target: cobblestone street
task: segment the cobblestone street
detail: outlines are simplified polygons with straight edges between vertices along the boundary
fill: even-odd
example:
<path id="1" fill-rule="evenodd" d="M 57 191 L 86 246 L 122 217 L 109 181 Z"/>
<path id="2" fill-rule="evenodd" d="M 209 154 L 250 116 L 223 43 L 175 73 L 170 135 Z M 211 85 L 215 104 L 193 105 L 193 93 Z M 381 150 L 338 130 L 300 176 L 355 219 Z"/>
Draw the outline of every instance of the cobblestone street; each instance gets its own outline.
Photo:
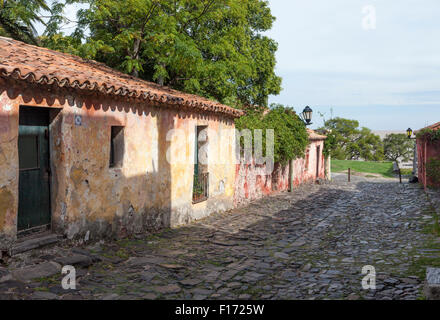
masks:
<path id="1" fill-rule="evenodd" d="M 258 201 L 245 208 L 222 214 L 216 214 L 198 223 L 145 238 L 98 243 L 74 249 L 62 245 L 17 256 L 6 261 L 8 265 L 0 268 L 0 295 L 4 299 L 247 299 L 417 299 L 422 297 L 424 266 L 440 262 L 440 241 L 430 230 L 435 214 L 430 201 L 419 185 L 400 184 L 394 179 L 368 179 L 355 176 L 350 184 L 345 175 L 335 175 L 334 181 L 328 184 L 302 186 L 293 193 L 285 193 Z M 57 268 L 66 264 L 75 264 L 77 272 L 77 290 L 64 291 L 61 287 L 62 274 Z M 362 291 L 362 268 L 366 265 L 375 266 L 377 274 L 377 291 Z"/>

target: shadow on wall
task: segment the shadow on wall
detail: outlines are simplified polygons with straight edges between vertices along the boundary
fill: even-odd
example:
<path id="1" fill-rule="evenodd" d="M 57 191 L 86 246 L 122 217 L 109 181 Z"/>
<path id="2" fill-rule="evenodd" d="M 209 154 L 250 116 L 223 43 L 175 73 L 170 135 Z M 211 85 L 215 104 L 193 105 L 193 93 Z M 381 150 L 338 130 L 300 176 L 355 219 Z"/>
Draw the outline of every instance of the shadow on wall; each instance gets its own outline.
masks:
<path id="1" fill-rule="evenodd" d="M 92 97 L 77 97 L 60 92 L 44 95 L 44 90 L 30 89 L 20 90 L 16 88 L 8 88 L 7 94 L 13 109 L 0 113 L 0 233 L 7 229 L 16 231 L 18 214 L 31 216 L 32 212 L 22 212 L 23 204 L 19 204 L 19 182 L 23 184 L 19 171 L 19 159 L 25 155 L 17 150 L 18 141 L 19 105 L 33 106 L 37 111 L 43 107 L 52 107 L 49 127 L 50 153 L 50 193 L 34 195 L 33 206 L 39 207 L 44 197 L 50 197 L 50 211 L 52 230 L 66 234 L 69 238 L 89 237 L 93 238 L 110 237 L 123 237 L 148 232 L 152 232 L 171 226 L 171 169 L 166 157 L 166 152 L 170 144 L 166 139 L 167 132 L 174 128 L 174 118 L 177 113 L 168 110 L 162 111 L 156 107 Z M 123 127 L 123 139 L 112 137 L 112 127 Z M 123 165 L 111 164 L 111 154 L 117 157 L 123 157 Z M 39 186 L 31 184 L 27 187 L 20 190 L 34 190 Z M 2 93 L 6 90 L 0 90 L 0 99 Z M 115 144 L 112 152 L 112 140 Z M 1 107 L 5 100 L 0 100 Z"/>

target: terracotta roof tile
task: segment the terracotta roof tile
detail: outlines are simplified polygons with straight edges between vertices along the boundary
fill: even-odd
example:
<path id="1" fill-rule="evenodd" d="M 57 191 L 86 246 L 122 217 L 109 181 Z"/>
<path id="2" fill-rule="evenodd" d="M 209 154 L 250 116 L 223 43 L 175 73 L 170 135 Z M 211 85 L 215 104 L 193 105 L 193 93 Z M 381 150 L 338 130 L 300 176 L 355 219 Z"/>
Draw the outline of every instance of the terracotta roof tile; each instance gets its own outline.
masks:
<path id="1" fill-rule="evenodd" d="M 86 60 L 79 57 L 31 45 L 5 37 L 0 37 L 0 77 L 10 77 L 21 80 L 25 80 L 42 85 L 50 85 L 54 84 L 60 87 L 69 87 L 80 90 L 98 91 L 106 95 L 113 95 L 160 102 L 173 105 L 184 106 L 208 112 L 222 113 L 234 117 L 242 116 L 242 111 L 198 96 L 181 92 L 150 82 L 133 77 L 110 68 L 101 63 L 91 60 Z"/>
<path id="2" fill-rule="evenodd" d="M 440 128 L 440 122 L 438 122 L 425 128 L 426 129 L 439 130 Z"/>

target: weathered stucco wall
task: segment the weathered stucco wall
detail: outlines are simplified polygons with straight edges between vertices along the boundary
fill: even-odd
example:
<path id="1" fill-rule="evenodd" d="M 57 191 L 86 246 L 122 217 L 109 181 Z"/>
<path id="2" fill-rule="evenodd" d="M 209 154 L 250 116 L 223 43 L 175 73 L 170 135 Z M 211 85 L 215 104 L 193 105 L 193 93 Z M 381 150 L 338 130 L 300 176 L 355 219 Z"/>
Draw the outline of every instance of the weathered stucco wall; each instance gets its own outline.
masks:
<path id="1" fill-rule="evenodd" d="M 438 187 L 440 186 L 440 182 L 432 181 L 427 172 L 426 166 L 430 159 L 440 159 L 440 142 L 436 141 L 432 142 L 422 138 L 418 138 L 417 141 L 418 170 L 418 174 L 419 182 L 426 188 L 429 186 Z"/>
<path id="2" fill-rule="evenodd" d="M 51 201 L 52 229 L 71 238 L 82 237 L 90 230 L 90 238 L 125 236 L 170 226 L 174 227 L 208 215 L 214 211 L 227 210 L 233 207 L 234 182 L 235 176 L 234 152 L 235 140 L 233 120 L 219 116 L 196 113 L 190 110 L 177 110 L 163 105 L 156 106 L 111 99 L 101 96 L 81 96 L 75 91 L 44 91 L 38 88 L 16 83 L 8 83 L 0 78 L 0 245 L 11 243 L 16 239 L 18 202 L 18 143 L 19 109 L 21 105 L 51 108 L 50 141 L 51 163 Z M 193 205 L 192 201 L 195 143 L 195 129 L 197 125 L 206 125 L 215 132 L 223 132 L 223 139 L 232 143 L 222 143 L 208 137 L 208 170 L 210 174 L 210 199 L 204 203 Z M 109 168 L 111 126 L 124 126 L 124 159 L 122 168 Z M 169 133 L 172 129 L 180 131 L 173 135 Z M 167 150 L 172 161 L 167 161 Z M 218 159 L 224 159 L 223 163 L 218 164 Z"/>
<path id="3" fill-rule="evenodd" d="M 265 165 L 245 164 L 243 159 L 240 164 L 236 166 L 236 177 L 234 201 L 235 206 L 243 206 L 254 200 L 276 193 L 288 191 L 290 186 L 289 179 L 289 165 L 282 166 L 276 163 L 273 173 L 268 176 Z M 292 173 L 292 183 L 293 187 L 298 186 L 303 183 L 312 182 L 318 179 L 325 179 L 325 168 L 324 157 L 322 152 L 324 145 L 324 140 L 313 140 L 307 148 L 305 158 L 298 159 L 291 161 Z M 319 163 L 319 173 L 317 176 L 317 166 L 318 156 L 316 150 L 320 146 Z"/>
<path id="4" fill-rule="evenodd" d="M 16 228 L 16 208 L 18 201 L 18 181 L 17 177 L 18 171 L 18 161 L 17 142 L 16 138 L 18 134 L 18 127 L 14 124 L 18 121 L 18 117 L 14 112 L 14 104 L 12 104 L 5 94 L 1 94 L 0 97 L 0 228 L 2 231 L 0 234 L 0 241 L 3 242 L 7 241 L 15 236 Z"/>

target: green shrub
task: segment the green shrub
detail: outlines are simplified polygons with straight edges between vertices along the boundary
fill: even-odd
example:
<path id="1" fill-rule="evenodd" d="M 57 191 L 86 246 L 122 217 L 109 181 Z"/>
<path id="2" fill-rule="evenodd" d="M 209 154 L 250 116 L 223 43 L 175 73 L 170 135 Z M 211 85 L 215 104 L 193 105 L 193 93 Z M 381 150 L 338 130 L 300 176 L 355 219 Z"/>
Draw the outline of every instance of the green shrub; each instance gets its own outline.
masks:
<path id="1" fill-rule="evenodd" d="M 416 136 L 419 139 L 426 139 L 432 141 L 432 142 L 440 140 L 440 130 L 434 130 L 430 128 L 426 128 L 419 131 Z"/>
<path id="2" fill-rule="evenodd" d="M 292 108 L 277 104 L 273 104 L 269 112 L 265 114 L 261 108 L 257 109 L 249 110 L 246 115 L 236 120 L 236 128 L 239 130 L 248 129 L 252 131 L 259 129 L 263 130 L 263 153 L 265 153 L 266 147 L 266 130 L 273 129 L 275 138 L 274 153 L 275 162 L 285 164 L 290 160 L 303 157 L 305 153 L 305 150 L 309 143 L 308 133 L 305 125 Z"/>

